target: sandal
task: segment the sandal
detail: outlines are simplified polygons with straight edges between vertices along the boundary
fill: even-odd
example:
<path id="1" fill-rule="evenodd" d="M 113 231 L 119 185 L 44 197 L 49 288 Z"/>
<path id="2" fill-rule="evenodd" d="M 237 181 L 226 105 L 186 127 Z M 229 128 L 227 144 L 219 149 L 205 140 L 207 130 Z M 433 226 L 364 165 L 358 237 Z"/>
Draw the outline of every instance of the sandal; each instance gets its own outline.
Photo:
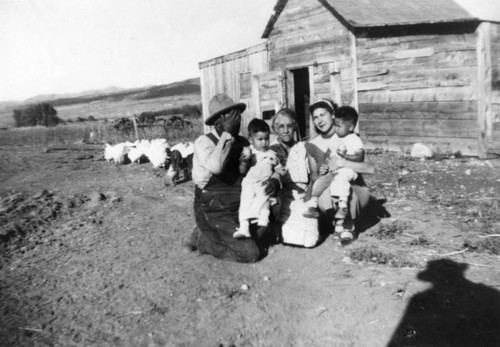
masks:
<path id="1" fill-rule="evenodd" d="M 353 241 L 354 237 L 353 233 L 352 232 L 348 230 L 345 230 L 340 233 L 340 241 L 342 246 L 347 245 L 351 243 Z"/>

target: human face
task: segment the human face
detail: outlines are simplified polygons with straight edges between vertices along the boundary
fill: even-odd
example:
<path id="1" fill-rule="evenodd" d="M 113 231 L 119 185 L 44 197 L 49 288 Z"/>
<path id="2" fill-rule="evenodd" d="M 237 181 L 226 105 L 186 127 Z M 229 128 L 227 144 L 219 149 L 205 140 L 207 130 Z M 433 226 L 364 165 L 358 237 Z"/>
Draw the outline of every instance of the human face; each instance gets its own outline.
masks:
<path id="1" fill-rule="evenodd" d="M 278 115 L 278 119 L 277 117 L 274 128 L 277 133 L 279 141 L 286 144 L 292 144 L 294 141 L 294 134 L 295 130 L 294 121 L 289 117 L 285 115 Z"/>
<path id="2" fill-rule="evenodd" d="M 319 133 L 325 135 L 329 135 L 334 133 L 333 123 L 334 115 L 330 113 L 328 109 L 322 108 L 316 108 L 313 112 L 312 117 L 313 123 Z"/>
<path id="3" fill-rule="evenodd" d="M 338 137 L 342 138 L 351 133 L 354 129 L 354 127 L 351 122 L 336 118 L 334 119 L 334 123 L 335 133 L 336 133 Z"/>
<path id="4" fill-rule="evenodd" d="M 262 132 L 260 131 L 255 133 L 250 137 L 250 141 L 256 150 L 262 151 L 266 151 L 268 149 L 269 145 L 269 132 Z"/>

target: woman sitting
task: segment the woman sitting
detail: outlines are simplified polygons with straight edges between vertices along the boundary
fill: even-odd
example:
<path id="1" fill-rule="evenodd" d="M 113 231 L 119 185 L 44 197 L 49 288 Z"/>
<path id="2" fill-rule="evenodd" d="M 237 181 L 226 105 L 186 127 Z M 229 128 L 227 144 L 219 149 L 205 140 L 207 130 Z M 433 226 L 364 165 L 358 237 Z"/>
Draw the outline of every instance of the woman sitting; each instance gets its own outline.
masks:
<path id="1" fill-rule="evenodd" d="M 310 181 L 313 182 L 319 177 L 322 167 L 327 164 L 331 172 L 335 172 L 342 168 L 347 168 L 359 174 L 374 174 L 374 167 L 365 161 L 359 162 L 348 160 L 341 156 L 329 155 L 332 153 L 337 153 L 339 145 L 339 138 L 336 134 L 336 128 L 334 123 L 336 106 L 328 100 L 320 100 L 310 105 L 309 110 L 311 114 L 313 123 L 318 135 L 306 143 L 306 148 L 310 172 Z M 362 211 L 368 204 L 370 199 L 370 195 L 367 187 L 365 186 L 361 175 L 359 178 L 351 184 L 351 194 L 347 196 L 347 215 L 343 213 L 342 231 L 339 235 L 342 244 L 347 244 L 353 240 L 355 233 L 355 222 L 359 217 Z M 330 190 L 326 189 L 319 198 L 318 205 L 321 211 L 327 214 L 329 222 L 334 226 L 339 224 L 335 222 L 336 217 L 335 215 L 339 208 L 338 203 L 332 196 Z"/>
<path id="2" fill-rule="evenodd" d="M 288 172 L 282 179 L 282 187 L 279 193 L 279 203 L 273 210 L 273 215 L 281 231 L 283 242 L 308 247 L 314 247 L 319 241 L 318 221 L 302 216 L 308 207 L 304 200 L 308 183 L 318 175 L 320 165 L 315 165 L 310 152 L 313 147 L 316 154 L 329 150 L 324 146 L 336 131 L 333 125 L 334 114 L 333 105 L 320 101 L 311 105 L 310 110 L 313 115 L 313 122 L 319 135 L 308 142 L 297 142 L 298 129 L 294 111 L 287 109 L 282 109 L 275 115 L 272 121 L 272 127 L 277 136 L 277 142 L 269 147 L 277 153 L 282 165 L 287 166 Z M 359 182 L 354 182 L 352 188 L 352 192 L 348 202 L 348 208 L 351 219 L 354 223 L 360 216 L 367 206 L 370 198 L 369 190 Z M 331 233 L 334 222 L 337 207 L 333 202 L 329 192 L 325 191 L 319 198 L 318 206 L 321 212 L 321 220 L 325 220 L 328 224 Z M 330 161 L 330 168 L 349 168 L 360 174 L 370 174 L 374 172 L 373 166 L 367 162 L 357 163 L 340 158 Z M 354 228 L 352 224 L 346 228 L 348 232 L 354 233 Z"/>

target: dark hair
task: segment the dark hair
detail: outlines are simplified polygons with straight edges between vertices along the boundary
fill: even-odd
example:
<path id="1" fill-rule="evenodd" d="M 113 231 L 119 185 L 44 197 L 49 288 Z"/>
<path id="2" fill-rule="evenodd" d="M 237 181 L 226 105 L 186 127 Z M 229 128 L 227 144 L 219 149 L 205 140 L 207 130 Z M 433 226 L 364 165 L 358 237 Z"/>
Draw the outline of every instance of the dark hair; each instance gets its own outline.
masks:
<path id="1" fill-rule="evenodd" d="M 335 118 L 336 118 L 352 123 L 353 126 L 356 126 L 359 117 L 357 112 L 353 107 L 349 106 L 340 106 L 335 112 Z"/>
<path id="2" fill-rule="evenodd" d="M 270 128 L 266 121 L 262 120 L 263 119 L 253 118 L 248 125 L 248 135 L 251 136 L 258 132 L 263 132 L 270 133 Z"/>
<path id="3" fill-rule="evenodd" d="M 337 104 L 336 104 L 330 100 L 326 99 L 320 99 L 313 103 L 309 106 L 309 112 L 312 114 L 316 109 L 321 108 L 327 109 L 331 114 L 334 114 L 337 109 Z"/>

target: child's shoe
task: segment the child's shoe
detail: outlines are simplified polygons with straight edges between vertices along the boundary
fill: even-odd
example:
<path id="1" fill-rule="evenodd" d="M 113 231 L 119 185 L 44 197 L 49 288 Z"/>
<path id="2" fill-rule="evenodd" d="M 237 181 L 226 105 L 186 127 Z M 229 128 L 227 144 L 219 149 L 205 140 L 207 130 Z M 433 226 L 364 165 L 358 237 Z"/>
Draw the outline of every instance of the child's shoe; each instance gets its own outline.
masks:
<path id="1" fill-rule="evenodd" d="M 343 223 L 342 228 L 342 229 L 339 235 L 341 245 L 344 246 L 349 244 L 354 240 L 354 236 L 355 230 L 354 224 L 351 218 L 347 218 L 341 222 Z"/>
<path id="2" fill-rule="evenodd" d="M 241 239 L 250 238 L 251 236 L 249 229 L 249 224 L 247 223 L 241 223 L 239 228 L 238 228 L 236 232 L 233 233 L 233 238 L 237 239 Z"/>
<path id="3" fill-rule="evenodd" d="M 353 230 L 344 229 L 340 234 L 339 236 L 341 245 L 344 246 L 350 244 L 354 239 L 354 237 Z"/>

